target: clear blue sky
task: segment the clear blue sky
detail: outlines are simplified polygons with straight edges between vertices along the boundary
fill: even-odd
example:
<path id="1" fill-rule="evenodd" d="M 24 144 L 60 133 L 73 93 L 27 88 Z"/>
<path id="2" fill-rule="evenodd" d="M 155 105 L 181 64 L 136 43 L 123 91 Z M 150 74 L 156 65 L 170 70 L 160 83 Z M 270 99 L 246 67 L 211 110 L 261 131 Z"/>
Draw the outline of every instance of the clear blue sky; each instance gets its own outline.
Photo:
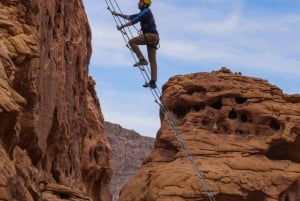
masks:
<path id="1" fill-rule="evenodd" d="M 199 72 L 209 72 L 220 69 L 223 65 L 229 68 L 234 72 L 240 72 L 244 75 L 262 78 L 279 87 L 287 94 L 300 93 L 300 0 L 158 0 L 154 0 L 151 9 L 155 16 L 157 25 L 160 35 L 160 48 L 157 53 L 158 69 L 158 84 L 160 88 L 170 77 L 180 74 L 185 74 Z M 159 109 L 149 90 L 142 87 L 144 80 L 139 71 L 131 66 L 134 62 L 129 50 L 125 45 L 121 33 L 116 30 L 116 26 L 104 0 L 84 0 L 85 7 L 92 31 L 92 37 L 93 53 L 90 64 L 90 74 L 97 82 L 96 88 L 105 120 L 119 124 L 125 128 L 134 130 L 143 135 L 155 137 L 157 131 L 160 126 Z M 125 15 L 139 12 L 137 5 L 138 0 L 116 0 Z M 146 54 L 145 48 L 141 47 L 142 51 Z"/>

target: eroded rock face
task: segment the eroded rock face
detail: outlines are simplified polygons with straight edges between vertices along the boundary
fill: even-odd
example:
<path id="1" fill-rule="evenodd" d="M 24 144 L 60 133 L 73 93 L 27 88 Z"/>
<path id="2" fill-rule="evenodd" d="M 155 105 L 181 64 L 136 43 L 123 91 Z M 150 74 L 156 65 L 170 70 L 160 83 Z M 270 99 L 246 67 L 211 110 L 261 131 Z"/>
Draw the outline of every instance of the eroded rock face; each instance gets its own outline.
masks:
<path id="1" fill-rule="evenodd" d="M 300 200 L 300 176 L 296 181 L 291 184 L 288 188 L 281 193 L 279 197 L 279 201 L 296 201 Z"/>
<path id="2" fill-rule="evenodd" d="M 109 190 L 109 183 L 112 171 L 110 161 L 111 149 L 104 132 L 102 115 L 97 97 L 94 88 L 94 81 L 88 77 L 88 66 L 91 53 L 91 35 L 83 5 L 81 0 L 60 1 L 32 0 L 6 0 L 0 2 L 0 143 L 1 160 L 0 165 L 0 200 L 22 200 L 26 201 L 37 200 L 81 200 L 108 201 L 112 199 Z"/>
<path id="3" fill-rule="evenodd" d="M 198 73 L 172 77 L 163 87 L 163 94 L 162 99 L 168 108 L 185 142 L 193 155 L 209 189 L 213 192 L 215 199 L 219 201 L 273 201 L 278 200 L 279 194 L 289 187 L 297 178 L 300 174 L 300 106 L 299 95 L 286 95 L 277 87 L 264 80 L 240 75 L 240 73 L 232 73 L 227 67 L 211 73 Z M 209 200 L 205 192 L 204 186 L 199 182 L 186 158 L 182 149 L 176 140 L 173 132 L 166 120 L 166 116 L 161 113 L 161 127 L 158 133 L 154 150 L 133 178 L 122 188 L 119 201 L 160 201 Z"/>

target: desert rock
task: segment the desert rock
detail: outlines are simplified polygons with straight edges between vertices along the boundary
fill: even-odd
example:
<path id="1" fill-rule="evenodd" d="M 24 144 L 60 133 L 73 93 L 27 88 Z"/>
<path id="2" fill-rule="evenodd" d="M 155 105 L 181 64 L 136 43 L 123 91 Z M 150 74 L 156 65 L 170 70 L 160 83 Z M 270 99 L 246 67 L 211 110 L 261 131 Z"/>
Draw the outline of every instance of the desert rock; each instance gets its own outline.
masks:
<path id="1" fill-rule="evenodd" d="M 216 199 L 220 201 L 273 201 L 278 200 L 279 194 L 289 187 L 300 176 L 300 103 L 297 95 L 285 95 L 280 88 L 262 79 L 244 76 L 239 73 L 233 73 L 227 68 L 223 68 L 218 71 L 207 73 L 197 73 L 174 76 L 163 86 L 162 100 L 169 109 L 170 114 L 195 160 L 198 167 L 203 175 L 205 183 Z M 173 130 L 167 122 L 166 117 L 162 112 L 161 117 L 161 127 L 157 134 L 154 150 L 134 176 L 123 188 L 120 195 L 120 201 L 160 201 L 171 200 L 175 201 L 192 200 L 209 200 L 206 193 L 204 184 L 198 180 L 180 145 L 175 139 Z"/>
<path id="2" fill-rule="evenodd" d="M 94 87 L 95 83 L 88 73 L 88 66 L 91 53 L 91 34 L 83 4 L 81 0 L 68 1 L 22 0 L 6 0 L 0 2 L 0 159 L 0 199 L 7 201 L 15 200 L 19 201 L 46 200 L 76 200 L 111 201 L 109 185 L 112 172 L 111 161 L 111 149 L 104 132 L 104 122 L 99 103 Z"/>

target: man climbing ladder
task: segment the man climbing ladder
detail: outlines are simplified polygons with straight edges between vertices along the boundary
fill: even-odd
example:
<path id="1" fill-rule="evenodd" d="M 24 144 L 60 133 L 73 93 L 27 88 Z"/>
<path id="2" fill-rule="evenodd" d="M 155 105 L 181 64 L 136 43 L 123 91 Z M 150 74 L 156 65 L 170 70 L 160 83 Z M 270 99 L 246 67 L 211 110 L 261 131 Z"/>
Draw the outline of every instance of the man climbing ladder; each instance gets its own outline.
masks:
<path id="1" fill-rule="evenodd" d="M 204 190 L 206 192 L 207 196 L 210 201 L 216 201 L 214 197 L 213 192 L 209 189 L 201 172 L 198 167 L 197 163 L 181 135 L 176 123 L 169 109 L 162 99 L 162 95 L 160 91 L 156 86 L 157 71 L 156 60 L 156 46 L 159 40 L 159 36 L 156 27 L 154 19 L 152 13 L 149 8 L 151 4 L 151 0 L 139 0 L 138 6 L 141 11 L 137 14 L 133 15 L 126 15 L 122 14 L 121 10 L 116 0 L 113 0 L 121 13 L 116 13 L 114 5 L 111 0 L 105 0 L 108 7 L 106 8 L 115 16 L 119 16 L 130 21 L 124 24 L 117 17 L 113 17 L 117 26 L 118 30 L 120 30 L 128 48 L 127 42 L 131 46 L 133 51 L 137 56 L 139 60 L 134 66 L 143 66 L 139 68 L 146 82 L 145 87 L 149 87 L 154 90 L 149 90 L 151 91 L 156 103 L 159 105 L 161 110 L 165 115 L 167 121 L 173 130 L 176 138 L 182 148 L 185 155 L 192 167 L 195 173 L 195 176 L 200 180 L 201 186 Z M 121 29 L 134 24 L 140 21 L 141 23 L 142 34 L 137 37 L 131 36 L 131 40 L 126 31 Z M 149 75 L 148 69 L 143 67 L 145 65 L 149 65 L 140 51 L 137 45 L 147 45 L 148 57 L 150 62 L 151 70 L 151 79 Z M 131 33 L 130 29 L 128 28 L 129 32 Z"/>
<path id="2" fill-rule="evenodd" d="M 149 87 L 153 89 L 157 88 L 156 87 L 157 73 L 157 68 L 156 55 L 157 45 L 159 41 L 159 35 L 156 26 L 155 20 L 153 14 L 149 8 L 151 5 L 151 0 L 139 0 L 138 5 L 140 12 L 137 14 L 130 15 L 126 15 L 112 11 L 112 15 L 119 16 L 129 21 L 128 22 L 117 27 L 118 30 L 122 30 L 125 27 L 130 26 L 140 21 L 141 29 L 141 33 L 136 37 L 134 37 L 128 41 L 129 44 L 139 60 L 139 61 L 132 66 L 136 67 L 141 66 L 148 65 L 148 62 L 143 55 L 138 46 L 139 45 L 147 45 L 148 58 L 150 63 L 151 71 L 151 80 L 143 85 L 143 87 Z"/>

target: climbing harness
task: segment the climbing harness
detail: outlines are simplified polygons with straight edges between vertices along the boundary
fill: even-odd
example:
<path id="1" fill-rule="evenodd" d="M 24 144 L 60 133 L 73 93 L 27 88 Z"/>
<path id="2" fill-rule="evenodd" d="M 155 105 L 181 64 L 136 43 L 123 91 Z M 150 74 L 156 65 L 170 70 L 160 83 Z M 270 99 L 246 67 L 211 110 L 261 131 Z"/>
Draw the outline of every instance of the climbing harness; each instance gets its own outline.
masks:
<path id="1" fill-rule="evenodd" d="M 154 88 L 149 87 L 152 94 L 156 103 L 159 105 L 161 110 L 165 115 L 167 121 L 173 130 L 175 135 L 176 140 L 178 141 L 184 152 L 186 158 L 187 158 L 191 165 L 195 174 L 199 180 L 200 183 L 204 189 L 206 193 L 206 194 L 210 201 L 216 201 L 213 195 L 213 194 L 206 184 L 204 176 L 203 176 L 198 167 L 193 156 L 192 155 L 182 137 L 173 118 L 170 113 L 168 108 L 161 98 L 161 93 L 158 87 Z M 115 10 L 116 11 L 115 7 L 117 7 L 118 11 L 118 12 L 122 14 L 122 12 L 116 0 L 112 0 L 114 1 L 114 3 L 110 0 L 105 0 L 105 1 L 107 5 L 107 9 L 110 11 L 117 26 L 121 25 L 122 23 L 121 19 L 118 17 L 112 14 Z M 131 33 L 130 27 L 126 27 L 122 30 L 120 30 L 122 34 L 122 36 L 126 44 L 126 46 L 130 51 L 132 56 L 136 63 L 138 60 L 135 55 L 133 51 L 130 47 L 128 43 L 128 42 L 133 36 L 132 31 Z M 148 66 L 147 65 L 145 66 L 140 66 L 138 67 L 146 83 L 150 82 L 150 70 Z M 127 31 L 129 32 L 130 36 L 128 35 Z M 113 5 L 115 4 L 116 6 Z"/>
<path id="2" fill-rule="evenodd" d="M 137 33 L 141 35 L 142 33 L 144 37 L 144 41 L 146 45 L 147 44 L 148 47 L 158 49 L 160 48 L 159 39 L 155 42 L 157 43 L 151 44 L 149 44 L 148 41 L 146 34 L 141 31 L 140 31 Z"/>

